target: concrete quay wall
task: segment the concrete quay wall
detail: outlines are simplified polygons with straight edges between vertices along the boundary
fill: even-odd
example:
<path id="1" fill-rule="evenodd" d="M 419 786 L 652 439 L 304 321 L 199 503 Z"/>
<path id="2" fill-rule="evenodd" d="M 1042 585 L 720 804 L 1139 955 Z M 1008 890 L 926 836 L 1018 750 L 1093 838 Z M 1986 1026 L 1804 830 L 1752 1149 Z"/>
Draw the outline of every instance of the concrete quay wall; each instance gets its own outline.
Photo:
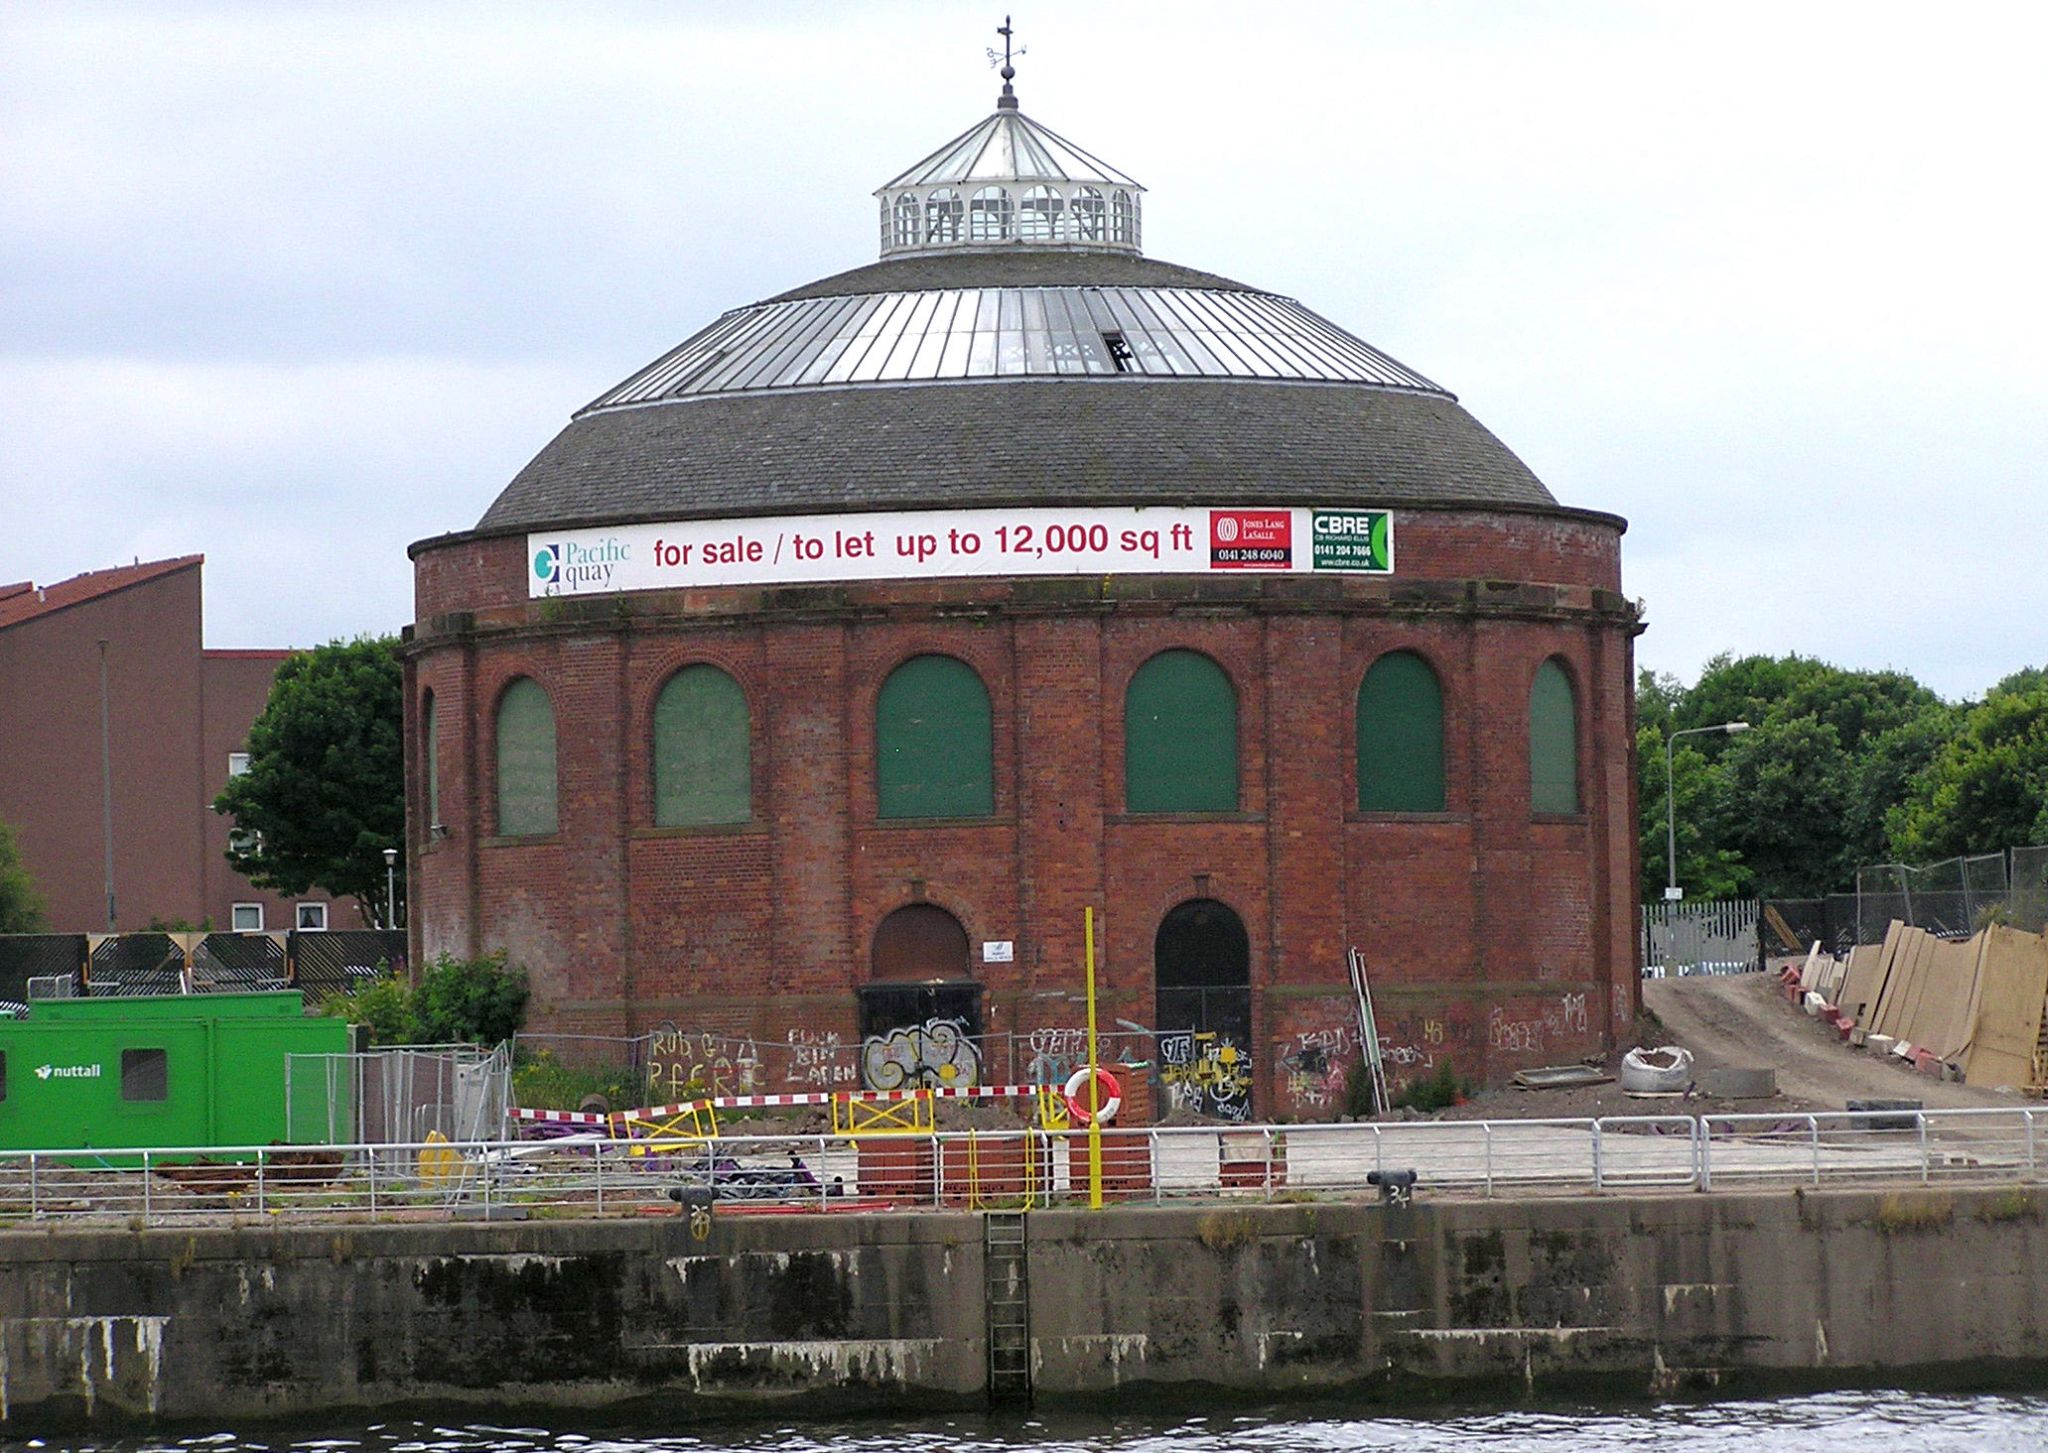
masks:
<path id="1" fill-rule="evenodd" d="M 1141 1207 L 1030 1213 L 1022 1260 L 1032 1395 L 1061 1402 L 1351 1392 L 1393 1400 L 1573 1389 L 1643 1396 L 1724 1386 L 1975 1380 L 2048 1371 L 2048 1196 L 2022 1189 L 1935 1191 L 1888 1191 L 1263 1206 Z M 21 1436 L 71 1424 L 328 1416 L 372 1408 L 643 1408 L 666 1417 L 755 1408 L 766 1414 L 977 1407 L 988 1399 L 991 1322 L 983 1217 L 936 1213 L 684 1219 L 162 1230 L 19 1229 L 0 1233 L 0 1432 Z"/>

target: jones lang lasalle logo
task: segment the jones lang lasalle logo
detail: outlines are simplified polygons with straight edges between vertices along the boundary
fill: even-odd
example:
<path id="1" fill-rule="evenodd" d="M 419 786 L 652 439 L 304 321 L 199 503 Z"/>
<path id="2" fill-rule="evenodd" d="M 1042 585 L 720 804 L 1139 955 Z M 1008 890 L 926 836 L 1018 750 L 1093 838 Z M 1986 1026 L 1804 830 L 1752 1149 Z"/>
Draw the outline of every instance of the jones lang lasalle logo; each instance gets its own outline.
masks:
<path id="1" fill-rule="evenodd" d="M 569 593 L 612 588 L 615 567 L 630 560 L 630 546 L 614 537 L 608 537 L 585 545 L 573 541 L 542 544 L 534 549 L 531 565 L 535 580 L 549 589 L 549 593 Z"/>

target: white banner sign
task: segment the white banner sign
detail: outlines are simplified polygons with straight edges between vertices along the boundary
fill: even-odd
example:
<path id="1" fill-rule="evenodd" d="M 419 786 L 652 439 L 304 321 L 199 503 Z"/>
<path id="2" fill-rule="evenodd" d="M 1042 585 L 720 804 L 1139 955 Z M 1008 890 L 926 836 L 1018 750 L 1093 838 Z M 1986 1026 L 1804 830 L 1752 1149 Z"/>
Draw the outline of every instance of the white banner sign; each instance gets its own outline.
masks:
<path id="1" fill-rule="evenodd" d="M 1392 573 L 1392 522 L 1386 510 L 1275 508 L 1097 508 L 1077 507 L 848 514 L 685 522 L 530 534 L 526 553 L 531 598 L 687 587 L 1014 575 L 1309 573 Z"/>

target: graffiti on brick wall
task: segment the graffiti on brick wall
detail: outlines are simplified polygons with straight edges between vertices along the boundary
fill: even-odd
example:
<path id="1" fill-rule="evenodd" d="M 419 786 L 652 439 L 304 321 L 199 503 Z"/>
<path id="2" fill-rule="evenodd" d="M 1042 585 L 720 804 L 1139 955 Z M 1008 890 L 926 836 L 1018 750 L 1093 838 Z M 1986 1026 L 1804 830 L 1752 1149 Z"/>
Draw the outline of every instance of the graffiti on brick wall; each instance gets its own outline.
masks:
<path id="1" fill-rule="evenodd" d="M 851 1047 L 845 1044 L 839 1031 L 793 1028 L 786 1033 L 790 1064 L 786 1082 L 811 1090 L 853 1089 L 858 1084 L 858 1070 Z"/>
<path id="2" fill-rule="evenodd" d="M 1085 1029 L 1045 1027 L 1029 1031 L 1024 1037 L 1025 1063 L 1025 1082 L 1035 1084 L 1060 1084 L 1087 1060 L 1087 1038 Z"/>
<path id="3" fill-rule="evenodd" d="M 1492 1050 L 1509 1054 L 1542 1054 L 1548 1046 L 1568 1048 L 1562 1041 L 1584 1038 L 1589 1032 L 1588 994 L 1569 992 L 1531 1016 L 1511 1018 L 1505 1009 L 1495 1007 L 1489 1011 L 1487 1023 L 1487 1043 Z"/>
<path id="4" fill-rule="evenodd" d="M 728 1038 L 707 1032 L 685 1032 L 669 1022 L 647 1037 L 644 1063 L 650 1099 L 658 1102 L 673 1101 L 694 1093 L 724 1096 L 754 1094 L 762 1084 L 762 1062 L 759 1048 L 752 1040 Z"/>
<path id="5" fill-rule="evenodd" d="M 1250 1058 L 1229 1037 L 1206 1031 L 1175 1031 L 1159 1034 L 1161 1079 L 1172 1107 L 1235 1121 L 1249 1120 L 1251 1111 L 1252 1076 Z"/>
<path id="6" fill-rule="evenodd" d="M 1301 1030 L 1290 1040 L 1282 1043 L 1277 1054 L 1281 1092 L 1298 1106 L 1322 1111 L 1341 1103 L 1349 1064 L 1357 1048 L 1357 1033 L 1345 1026 Z"/>
<path id="7" fill-rule="evenodd" d="M 861 1048 L 860 1073 L 863 1087 L 873 1090 L 941 1089 L 970 1088 L 981 1084 L 981 1056 L 965 1024 L 958 1020 L 936 1018 L 920 1024 L 900 1027 L 865 1038 Z"/>

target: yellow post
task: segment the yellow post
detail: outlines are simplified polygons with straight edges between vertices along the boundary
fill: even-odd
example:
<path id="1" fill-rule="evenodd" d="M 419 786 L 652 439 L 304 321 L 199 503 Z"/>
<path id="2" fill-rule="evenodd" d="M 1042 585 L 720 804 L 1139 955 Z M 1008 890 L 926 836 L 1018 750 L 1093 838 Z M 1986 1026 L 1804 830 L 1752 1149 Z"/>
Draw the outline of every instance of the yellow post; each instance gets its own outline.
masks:
<path id="1" fill-rule="evenodd" d="M 1093 908 L 1088 906 L 1084 911 L 1088 1072 L 1090 1122 L 1088 1128 L 1090 1209 L 1099 1209 L 1103 1206 L 1099 1068 L 1097 1044 L 1094 929 Z"/>

